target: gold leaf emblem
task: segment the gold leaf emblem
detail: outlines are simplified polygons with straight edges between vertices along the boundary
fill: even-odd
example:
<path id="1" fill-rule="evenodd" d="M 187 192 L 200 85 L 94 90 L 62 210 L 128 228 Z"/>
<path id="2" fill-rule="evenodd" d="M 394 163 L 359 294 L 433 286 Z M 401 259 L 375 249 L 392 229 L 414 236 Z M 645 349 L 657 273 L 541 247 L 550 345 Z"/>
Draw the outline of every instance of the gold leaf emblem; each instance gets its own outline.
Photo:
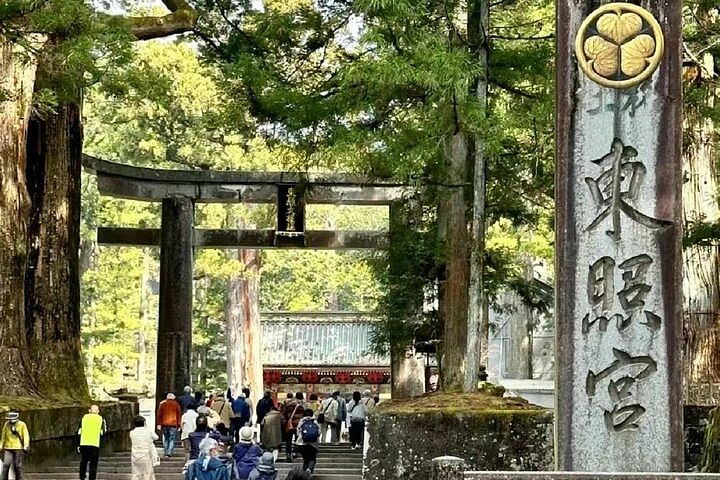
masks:
<path id="1" fill-rule="evenodd" d="M 575 47 L 578 64 L 588 77 L 601 85 L 614 88 L 628 88 L 647 80 L 657 68 L 664 52 L 664 40 L 661 27 L 651 13 L 639 6 L 628 3 L 611 3 L 598 8 L 585 19 L 577 35 Z"/>
<path id="2" fill-rule="evenodd" d="M 615 74 L 618 68 L 618 46 L 613 44 L 598 36 L 593 36 L 586 40 L 584 49 L 585 53 L 588 58 L 593 69 L 599 74 L 604 77 L 609 77 Z"/>
<path id="3" fill-rule="evenodd" d="M 638 15 L 634 13 L 624 13 L 620 15 L 613 13 L 608 13 L 600 17 L 597 22 L 597 32 L 612 39 L 617 44 L 622 44 L 628 39 L 640 33 L 642 29 L 642 18 Z"/>
<path id="4" fill-rule="evenodd" d="M 624 74 L 630 77 L 638 75 L 646 68 L 655 50 L 655 41 L 650 35 L 639 35 L 629 42 L 622 45 L 621 50 L 622 54 L 621 69 Z"/>

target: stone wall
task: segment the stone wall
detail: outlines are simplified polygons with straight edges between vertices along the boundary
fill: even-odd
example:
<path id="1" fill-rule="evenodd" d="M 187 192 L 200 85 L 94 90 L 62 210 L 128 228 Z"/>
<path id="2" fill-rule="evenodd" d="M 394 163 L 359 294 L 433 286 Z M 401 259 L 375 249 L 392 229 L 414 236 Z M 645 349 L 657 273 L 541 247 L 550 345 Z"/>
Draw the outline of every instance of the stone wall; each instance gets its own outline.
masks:
<path id="1" fill-rule="evenodd" d="M 21 419 L 27 423 L 31 438 L 31 447 L 26 462 L 31 470 L 46 464 L 57 463 L 75 456 L 78 441 L 77 432 L 82 416 L 88 412 L 88 405 L 68 406 L 25 408 L 20 409 Z M 108 430 L 101 447 L 103 452 L 126 451 L 130 450 L 129 432 L 133 426 L 134 412 L 136 408 L 135 404 L 127 402 L 101 403 L 101 414 L 106 421 Z"/>
<path id="2" fill-rule="evenodd" d="M 448 455 L 460 457 L 466 460 L 469 467 L 474 470 L 547 470 L 553 468 L 553 414 L 547 410 L 495 410 L 464 412 L 453 412 L 450 405 L 446 412 L 431 411 L 407 413 L 388 413 L 380 411 L 370 416 L 368 424 L 369 440 L 369 449 L 365 459 L 365 480 L 405 479 L 420 480 L 429 479 L 432 458 Z"/>

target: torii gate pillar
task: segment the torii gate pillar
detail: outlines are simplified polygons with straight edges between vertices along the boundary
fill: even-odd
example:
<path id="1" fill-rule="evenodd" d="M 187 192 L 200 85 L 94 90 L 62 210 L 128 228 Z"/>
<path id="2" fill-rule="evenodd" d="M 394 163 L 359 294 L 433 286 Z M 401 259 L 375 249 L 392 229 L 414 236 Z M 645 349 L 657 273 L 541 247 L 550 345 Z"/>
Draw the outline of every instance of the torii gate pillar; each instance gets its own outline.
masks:
<path id="1" fill-rule="evenodd" d="M 191 385 L 191 374 L 193 263 L 194 204 L 192 198 L 182 197 L 173 197 L 162 200 L 162 220 L 161 231 L 159 319 L 157 349 L 157 371 L 156 398 L 158 404 L 169 392 L 180 393 L 185 385 Z"/>

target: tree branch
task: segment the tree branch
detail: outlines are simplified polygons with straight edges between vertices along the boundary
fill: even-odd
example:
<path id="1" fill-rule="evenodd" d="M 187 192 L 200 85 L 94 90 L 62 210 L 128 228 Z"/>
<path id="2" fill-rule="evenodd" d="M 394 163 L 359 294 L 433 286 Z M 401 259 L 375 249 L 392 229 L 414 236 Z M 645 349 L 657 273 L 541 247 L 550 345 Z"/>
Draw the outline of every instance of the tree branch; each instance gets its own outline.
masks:
<path id="1" fill-rule="evenodd" d="M 516 40 L 550 40 L 555 38 L 555 34 L 549 34 L 542 36 L 531 36 L 527 37 L 519 36 L 514 37 L 498 35 L 490 35 L 490 38 L 494 39 L 505 40 L 515 41 Z"/>
<path id="2" fill-rule="evenodd" d="M 129 17 L 127 18 L 130 23 L 132 33 L 137 40 L 148 40 L 186 32 L 193 31 L 200 15 L 186 0 L 163 0 L 164 5 L 172 12 L 164 16 L 150 17 Z"/>
<path id="3" fill-rule="evenodd" d="M 490 83 L 502 89 L 525 98 L 537 100 L 539 96 L 535 94 L 510 85 L 498 80 L 494 79 L 489 79 L 489 83 Z"/>

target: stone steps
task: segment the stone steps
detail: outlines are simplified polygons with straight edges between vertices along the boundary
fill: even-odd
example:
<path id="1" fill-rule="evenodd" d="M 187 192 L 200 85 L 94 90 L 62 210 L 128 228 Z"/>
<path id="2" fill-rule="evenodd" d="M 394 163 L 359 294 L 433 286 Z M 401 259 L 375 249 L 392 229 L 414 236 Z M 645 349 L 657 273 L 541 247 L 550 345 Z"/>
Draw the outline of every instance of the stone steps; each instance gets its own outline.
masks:
<path id="1" fill-rule="evenodd" d="M 362 450 L 351 450 L 348 444 L 339 445 L 320 445 L 318 459 L 313 479 L 318 480 L 362 480 L 362 467 L 363 459 Z M 131 480 L 130 465 L 130 452 L 119 452 L 102 455 L 98 467 L 98 480 Z M 42 472 L 29 472 L 23 476 L 28 480 L 77 480 L 78 476 L 79 458 L 72 464 L 47 467 Z M 182 469 L 185 463 L 181 450 L 177 450 L 173 458 L 163 458 L 161 449 L 158 450 L 161 456 L 161 465 L 155 469 L 156 480 L 180 480 Z M 278 479 L 283 480 L 294 466 L 302 464 L 302 458 L 297 458 L 291 463 L 287 463 L 284 459 L 284 453 L 282 452 L 276 467 L 279 473 Z"/>

